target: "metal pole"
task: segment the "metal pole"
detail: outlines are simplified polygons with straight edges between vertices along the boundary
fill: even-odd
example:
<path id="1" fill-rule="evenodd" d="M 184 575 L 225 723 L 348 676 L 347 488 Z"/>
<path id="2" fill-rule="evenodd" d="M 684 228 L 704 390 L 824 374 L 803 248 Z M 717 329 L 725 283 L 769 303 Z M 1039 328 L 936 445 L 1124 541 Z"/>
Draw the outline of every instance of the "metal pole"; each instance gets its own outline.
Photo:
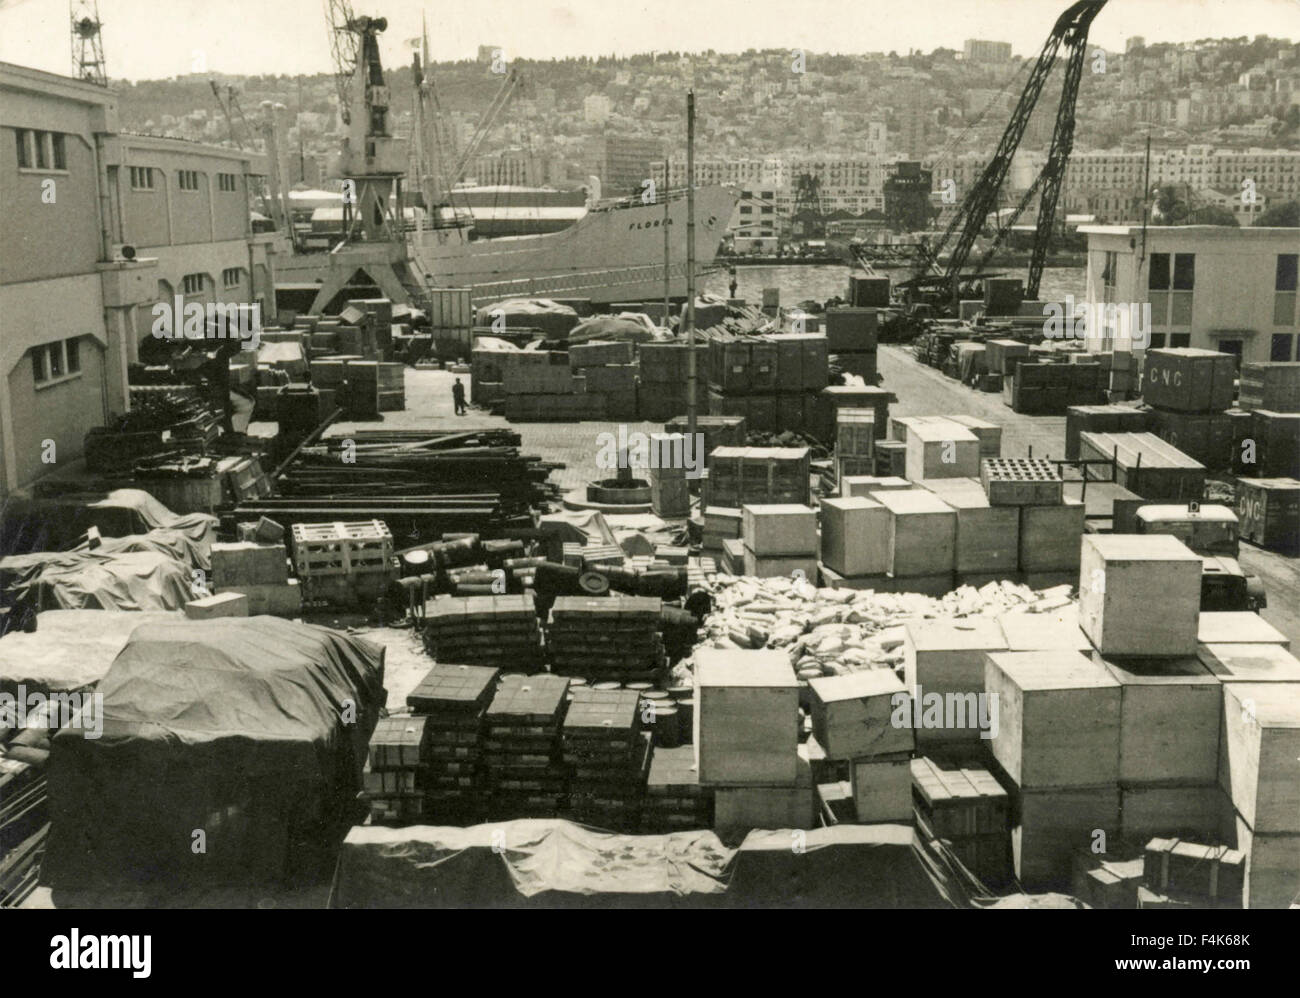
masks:
<path id="1" fill-rule="evenodd" d="M 664 242 L 663 305 L 663 325 L 666 330 L 669 324 L 670 294 L 670 249 L 669 226 L 669 185 L 670 167 L 669 156 L 665 155 L 664 182 L 662 197 L 664 210 L 663 229 Z"/>
<path id="2" fill-rule="evenodd" d="M 685 315 L 688 348 L 687 367 L 688 374 L 687 425 L 689 440 L 694 442 L 697 429 L 697 369 L 695 343 L 695 190 L 694 163 L 695 96 L 692 88 L 687 94 L 687 239 L 686 262 L 686 306 Z"/>

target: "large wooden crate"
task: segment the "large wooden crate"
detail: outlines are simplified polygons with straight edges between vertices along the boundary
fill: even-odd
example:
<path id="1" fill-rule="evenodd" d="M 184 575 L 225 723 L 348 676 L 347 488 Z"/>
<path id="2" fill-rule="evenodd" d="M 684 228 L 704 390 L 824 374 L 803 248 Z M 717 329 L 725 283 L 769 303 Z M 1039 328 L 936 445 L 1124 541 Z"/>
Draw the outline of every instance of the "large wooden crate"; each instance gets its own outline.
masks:
<path id="1" fill-rule="evenodd" d="M 1228 470 L 1232 464 L 1234 455 L 1232 418 L 1223 412 L 1201 413 L 1186 413 L 1169 410 L 1151 410 L 1150 430 L 1163 440 L 1212 471 Z"/>
<path id="2" fill-rule="evenodd" d="M 1080 433 L 1085 432 L 1145 432 L 1151 429 L 1152 414 L 1150 410 L 1121 405 L 1106 405 L 1102 406 L 1071 406 L 1066 411 L 1065 458 L 1076 461 L 1080 455 Z"/>
<path id="3" fill-rule="evenodd" d="M 1300 683 L 1230 683 L 1223 686 L 1222 745 L 1218 777 L 1220 785 L 1231 800 L 1235 810 L 1255 832 L 1263 834 L 1300 834 Z"/>
<path id="4" fill-rule="evenodd" d="M 1073 572 L 1078 570 L 1080 562 L 1080 546 L 1086 522 L 1086 508 L 1080 500 L 1067 497 L 1061 504 L 1044 506 L 1026 505 L 1019 507 L 1019 543 L 1018 560 L 1020 571 L 1030 573 Z"/>
<path id="5" fill-rule="evenodd" d="M 278 585 L 286 583 L 289 577 L 285 546 L 281 544 L 261 544 L 253 542 L 214 542 L 210 550 L 212 583 L 219 588 L 250 585 Z"/>
<path id="6" fill-rule="evenodd" d="M 745 504 L 742 508 L 742 537 L 747 547 L 760 557 L 781 556 L 806 556 L 817 552 L 818 543 L 816 511 L 807 506 L 796 504 Z"/>
<path id="7" fill-rule="evenodd" d="M 1219 719 L 1222 706 L 1222 683 L 1194 656 L 1176 657 L 1104 658 L 1095 652 L 1093 656 L 1120 685 L 1119 779 L 1121 783 L 1147 783 L 1159 781 L 1183 781 L 1206 784 L 1214 783 L 1218 771 Z"/>
<path id="8" fill-rule="evenodd" d="M 955 563 L 956 533 L 956 512 L 929 491 L 916 491 L 875 492 L 872 497 L 888 509 L 890 516 L 889 555 L 892 574 L 897 577 L 928 575 L 952 571 Z"/>
<path id="9" fill-rule="evenodd" d="M 1284 634 L 1255 613 L 1248 611 L 1232 611 L 1210 612 L 1202 611 L 1198 618 L 1198 642 L 1202 644 L 1236 643 L 1243 644 L 1274 644 L 1286 649 L 1290 649 L 1290 641 Z"/>
<path id="10" fill-rule="evenodd" d="M 980 469 L 980 441 L 971 431 L 949 420 L 921 422 L 908 428 L 905 470 L 907 479 L 915 482 L 936 478 L 965 478 L 977 475 Z"/>
<path id="11" fill-rule="evenodd" d="M 1060 649 L 1088 652 L 1093 646 L 1080 627 L 1076 603 L 1056 610 L 1043 613 L 1013 612 L 1002 615 L 998 619 L 1006 641 L 1006 650 L 1014 652 Z"/>
<path id="12" fill-rule="evenodd" d="M 911 752 L 914 746 L 909 693 L 891 669 L 872 669 L 844 675 L 816 678 L 809 680 L 813 734 L 829 760 L 847 760 Z M 909 723 L 905 726 L 894 725 L 893 721 L 899 708 Z"/>
<path id="13" fill-rule="evenodd" d="M 904 682 L 909 691 L 924 698 L 927 694 L 938 694 L 946 703 L 951 695 L 954 711 L 960 706 L 966 715 L 958 724 L 948 725 L 946 714 L 942 726 L 937 727 L 924 723 L 915 732 L 918 749 L 923 751 L 960 745 L 975 749 L 985 740 L 981 738 L 978 695 L 985 693 L 985 657 L 987 653 L 1003 650 L 1006 644 L 1000 627 L 993 618 L 973 617 L 961 621 L 927 620 L 908 621 L 904 626 Z"/>
<path id="14" fill-rule="evenodd" d="M 821 553 L 823 562 L 838 574 L 850 577 L 883 574 L 889 570 L 889 512 L 883 505 L 864 496 L 821 500 Z"/>
<path id="15" fill-rule="evenodd" d="M 1198 645 L 1197 655 L 1202 663 L 1224 683 L 1300 683 L 1300 660 L 1280 645 L 1265 643 L 1222 643 Z"/>
<path id="16" fill-rule="evenodd" d="M 1171 656 L 1195 654 L 1201 587 L 1202 560 L 1177 539 L 1167 535 L 1086 535 L 1083 539 L 1079 581 L 1081 625 L 1097 649 L 1106 655 Z"/>
<path id="17" fill-rule="evenodd" d="M 1205 484 L 1205 466 L 1151 433 L 1125 433 L 1081 432 L 1080 437 L 1080 458 L 1115 460 L 1115 482 L 1148 500 L 1183 501 L 1202 501 Z M 1098 466 L 1090 469 L 1088 476 L 1102 480 L 1110 480 L 1110 469 Z"/>
<path id="18" fill-rule="evenodd" d="M 828 309 L 825 314 L 828 346 L 831 353 L 864 351 L 875 350 L 877 346 L 877 310 L 873 308 L 860 308 L 839 307 Z"/>
<path id="19" fill-rule="evenodd" d="M 985 684 L 990 698 L 996 697 L 999 705 L 997 731 L 990 743 L 993 755 L 1021 790 L 1097 786 L 1116 783 L 1119 765 L 1120 685 L 1103 667 L 1075 651 L 1055 650 L 1031 652 L 991 652 L 985 659 Z"/>
<path id="20" fill-rule="evenodd" d="M 1261 362 L 1241 364 L 1238 406 L 1246 410 L 1261 409 L 1284 412 L 1300 412 L 1300 362 Z"/>
<path id="21" fill-rule="evenodd" d="M 1300 894 L 1300 834 L 1267 834 L 1253 830 L 1241 816 L 1237 815 L 1231 823 L 1236 849 L 1246 854 L 1246 872 L 1243 899 L 1244 907 L 1255 909 L 1286 909 L 1295 907 L 1296 899 Z"/>
<path id="22" fill-rule="evenodd" d="M 1015 872 L 1023 885 L 1032 889 L 1048 887 L 1064 888 L 1069 882 L 1072 852 L 1080 848 L 1091 848 L 1098 839 L 1098 831 L 1104 833 L 1107 843 L 1119 837 L 1120 817 L 1119 789 L 1113 783 L 1104 786 L 1022 791 L 1014 793 L 1012 843 Z"/>
<path id="23" fill-rule="evenodd" d="M 973 478 L 938 478 L 924 482 L 925 486 L 956 511 L 956 535 L 955 568 L 958 573 L 1016 572 L 1019 562 L 1020 513 L 1016 507 L 991 505 L 981 484 Z"/>
<path id="24" fill-rule="evenodd" d="M 894 822 L 910 824 L 912 816 L 912 778 L 909 758 L 905 755 L 892 758 L 855 759 L 850 766 L 851 788 L 857 823 Z"/>
<path id="25" fill-rule="evenodd" d="M 1000 425 L 965 414 L 957 414 L 946 417 L 965 427 L 978 438 L 980 445 L 980 459 L 1001 457 L 1001 443 L 1002 429 Z"/>
<path id="26" fill-rule="evenodd" d="M 796 774 L 787 784 L 760 786 L 717 786 L 714 791 L 714 827 L 719 834 L 729 839 L 739 838 L 756 829 L 811 829 L 816 827 L 816 796 L 809 761 L 799 753 L 792 752 Z"/>
<path id="27" fill-rule="evenodd" d="M 808 503 L 810 489 L 808 448 L 770 448 L 718 447 L 711 452 L 709 460 L 709 504 L 738 508 L 747 503 Z"/>
<path id="28" fill-rule="evenodd" d="M 1126 841 L 1145 842 L 1156 836 L 1174 836 L 1198 841 L 1215 840 L 1222 824 L 1225 808 L 1231 810 L 1224 793 L 1216 783 L 1189 785 L 1158 785 L 1138 784 L 1128 785 L 1121 783 L 1121 833 Z"/>
<path id="29" fill-rule="evenodd" d="M 847 407 L 858 408 L 871 408 L 875 414 L 874 428 L 877 440 L 884 437 L 888 421 L 889 404 L 895 400 L 893 394 L 886 389 L 868 386 L 863 387 L 855 386 L 831 385 L 818 392 L 819 405 L 816 436 L 827 441 L 833 439 L 838 409 Z"/>
<path id="30" fill-rule="evenodd" d="M 302 579 L 333 575 L 349 576 L 364 573 L 389 571 L 393 557 L 393 543 L 391 534 L 385 522 L 377 520 L 322 523 L 298 523 L 293 525 L 293 554 L 296 574 Z"/>
<path id="31" fill-rule="evenodd" d="M 1293 552 L 1300 548 L 1300 481 L 1293 478 L 1240 478 L 1237 483 L 1237 509 L 1241 537 L 1263 547 L 1284 552 Z"/>
<path id="32" fill-rule="evenodd" d="M 696 710 L 694 716 L 694 734 L 701 785 L 733 786 L 746 785 L 774 786 L 791 785 L 796 780 L 799 713 L 798 696 L 799 686 L 785 651 L 718 649 L 701 647 L 695 650 Z"/>
<path id="33" fill-rule="evenodd" d="M 874 452 L 875 428 L 875 410 L 846 407 L 837 411 L 835 446 L 837 455 L 859 457 L 872 459 Z"/>
<path id="34" fill-rule="evenodd" d="M 1149 405 L 1187 412 L 1223 411 L 1232 405 L 1237 364 L 1231 354 L 1194 348 L 1149 349 L 1145 354 L 1142 383 L 1143 398 Z"/>
<path id="35" fill-rule="evenodd" d="M 1300 412 L 1279 412 L 1257 408 L 1252 414 L 1252 431 L 1256 445 L 1256 464 L 1249 469 L 1263 477 L 1300 477 Z"/>

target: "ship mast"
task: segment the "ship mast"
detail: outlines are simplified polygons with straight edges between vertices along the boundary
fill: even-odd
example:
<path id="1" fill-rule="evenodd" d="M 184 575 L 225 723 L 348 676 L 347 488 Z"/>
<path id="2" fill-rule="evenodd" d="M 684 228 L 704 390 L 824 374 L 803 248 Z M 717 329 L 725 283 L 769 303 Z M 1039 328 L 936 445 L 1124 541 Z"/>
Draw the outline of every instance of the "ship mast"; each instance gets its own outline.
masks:
<path id="1" fill-rule="evenodd" d="M 697 363 L 695 347 L 695 186 L 694 163 L 695 115 L 695 96 L 692 88 L 687 95 L 687 222 L 686 287 L 687 303 L 685 313 L 688 351 L 687 358 L 688 397 L 687 401 L 688 439 L 693 442 L 697 431 Z"/>

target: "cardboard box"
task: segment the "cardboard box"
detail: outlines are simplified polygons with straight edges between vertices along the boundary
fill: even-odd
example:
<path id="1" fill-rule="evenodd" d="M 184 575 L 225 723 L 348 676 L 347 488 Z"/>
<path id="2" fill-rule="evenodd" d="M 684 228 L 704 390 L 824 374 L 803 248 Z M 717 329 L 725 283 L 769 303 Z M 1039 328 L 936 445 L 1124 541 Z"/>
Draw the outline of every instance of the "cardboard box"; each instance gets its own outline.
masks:
<path id="1" fill-rule="evenodd" d="M 696 648 L 694 736 L 701 785 L 748 786 L 792 785 L 796 780 L 799 712 L 798 698 L 799 686 L 785 651 L 720 649 Z"/>
<path id="2" fill-rule="evenodd" d="M 1201 591 L 1202 560 L 1177 539 L 1167 535 L 1086 535 L 1083 540 L 1079 582 L 1081 624 L 1096 648 L 1105 655 L 1170 656 L 1195 654 Z"/>
<path id="3" fill-rule="evenodd" d="M 910 695 L 892 669 L 873 669 L 842 675 L 810 679 L 812 733 L 829 760 L 847 760 L 911 752 L 914 746 Z M 909 723 L 900 727 L 893 723 L 899 708 Z"/>
<path id="4" fill-rule="evenodd" d="M 998 697 L 998 729 L 990 745 L 995 758 L 1021 790 L 1097 786 L 1116 783 L 1119 771 L 1120 685 L 1102 666 L 1074 651 L 1059 650 L 1016 653 L 994 652 L 986 656 L 985 683 L 989 697 Z"/>
<path id="5" fill-rule="evenodd" d="M 822 561 L 839 574 L 851 577 L 886 573 L 890 566 L 889 551 L 890 519 L 888 510 L 878 502 L 862 497 L 822 499 L 820 506 L 822 520 L 821 543 Z"/>

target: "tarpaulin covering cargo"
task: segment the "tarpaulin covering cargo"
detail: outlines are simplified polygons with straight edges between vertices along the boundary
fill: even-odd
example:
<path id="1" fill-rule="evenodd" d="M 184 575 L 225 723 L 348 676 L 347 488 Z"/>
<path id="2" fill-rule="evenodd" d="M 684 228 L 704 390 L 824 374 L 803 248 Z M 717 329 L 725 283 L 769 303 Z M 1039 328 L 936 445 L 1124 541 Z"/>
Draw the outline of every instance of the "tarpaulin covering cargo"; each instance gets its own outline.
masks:
<path id="1" fill-rule="evenodd" d="M 0 553 L 13 553 L 65 549 L 76 543 L 91 525 L 96 527 L 104 537 L 122 537 L 162 528 L 179 531 L 189 540 L 192 550 L 190 561 L 201 568 L 205 564 L 218 522 L 215 517 L 203 513 L 175 514 L 147 492 L 139 489 L 118 489 L 107 493 L 67 495 L 6 502 L 0 520 Z"/>
<path id="2" fill-rule="evenodd" d="M 482 307 L 477 312 L 477 324 L 481 327 L 493 327 L 494 320 L 504 320 L 506 331 L 531 328 L 539 330 L 548 338 L 562 338 L 578 324 L 579 318 L 574 308 L 548 299 L 522 299 L 505 299 Z"/>
<path id="3" fill-rule="evenodd" d="M 57 890 L 125 884 L 151 887 L 269 883 L 328 873 L 345 826 L 354 818 L 367 744 L 384 700 L 382 647 L 338 631 L 267 617 L 145 624 L 137 628 L 101 683 L 103 730 L 100 738 L 88 738 L 75 727 L 63 728 L 53 740 L 48 773 L 52 825 L 44 881 Z"/>
<path id="4" fill-rule="evenodd" d="M 520 820 L 466 828 L 418 826 L 404 828 L 356 827 L 349 833 L 341 851 L 330 905 L 338 908 L 409 907 L 747 907 L 762 905 L 790 907 L 852 906 L 894 908 L 965 906 L 968 901 L 942 872 L 925 858 L 910 827 L 895 825 L 841 826 L 804 832 L 752 832 L 737 851 L 726 848 L 710 830 L 636 836 L 607 833 L 563 820 Z"/>
<path id="5" fill-rule="evenodd" d="M 7 590 L 16 601 L 40 609 L 161 610 L 180 610 L 193 596 L 191 567 L 168 554 L 155 550 L 106 553 L 97 551 L 43 552 L 0 559 L 0 578 L 7 581 Z"/>
<path id="6" fill-rule="evenodd" d="M 568 338 L 570 345 L 598 341 L 642 343 L 658 339 L 659 331 L 651 319 L 643 313 L 620 313 L 616 315 L 604 315 L 592 317 L 581 322 L 570 331 Z"/>

